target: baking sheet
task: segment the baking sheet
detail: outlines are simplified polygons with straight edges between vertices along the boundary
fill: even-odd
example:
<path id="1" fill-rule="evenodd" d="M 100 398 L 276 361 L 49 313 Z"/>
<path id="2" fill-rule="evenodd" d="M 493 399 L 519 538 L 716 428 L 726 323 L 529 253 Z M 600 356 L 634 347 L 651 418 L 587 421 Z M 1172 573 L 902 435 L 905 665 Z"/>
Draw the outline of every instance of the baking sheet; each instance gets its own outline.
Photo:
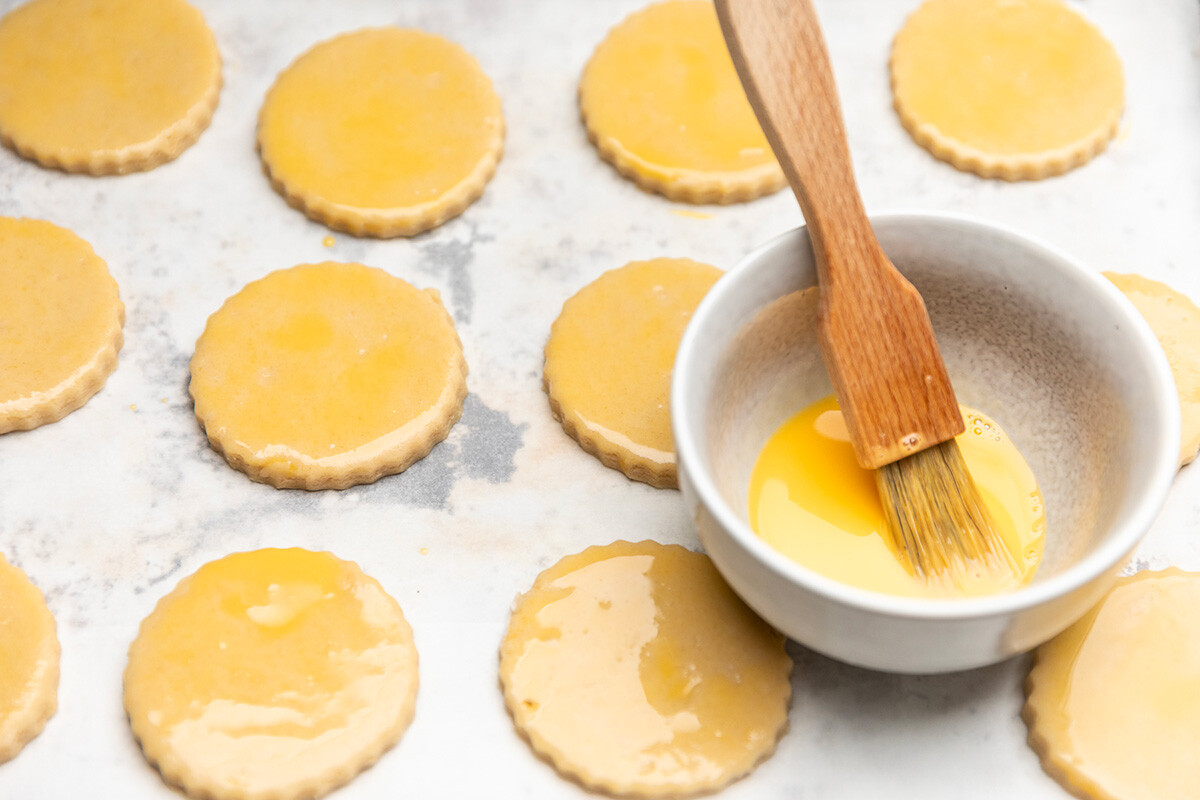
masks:
<path id="1" fill-rule="evenodd" d="M 128 644 L 159 597 L 204 563 L 235 551 L 275 545 L 325 549 L 357 562 L 400 602 L 415 631 L 421 662 L 417 717 L 399 745 L 335 796 L 339 798 L 448 797 L 576 798 L 587 794 L 537 759 L 513 730 L 497 688 L 496 654 L 512 599 L 558 558 L 594 543 L 647 538 L 699 547 L 676 493 L 634 484 L 581 451 L 551 418 L 541 387 L 541 348 L 564 299 L 601 273 L 633 259 L 681 255 L 729 268 L 750 248 L 802 221 L 788 192 L 742 206 L 696 208 L 641 192 L 598 159 L 577 120 L 575 82 L 594 45 L 642 0 L 553 2 L 477 0 L 252 2 L 193 0 L 203 11 L 223 53 L 225 86 L 212 125 L 178 160 L 147 173 L 106 178 L 64 175 L 0 150 L 0 214 L 47 219 L 76 231 L 107 261 L 128 310 L 121 364 L 101 393 L 58 424 L 0 437 L 0 549 L 46 593 L 63 647 L 58 713 L 15 760 L 0 767 L 0 798 L 165 798 L 176 796 L 142 758 L 121 711 L 121 676 Z M 186 388 L 188 358 L 207 316 L 247 282 L 278 268 L 326 259 L 359 261 L 440 291 L 456 322 L 471 370 L 465 413 L 446 441 L 404 474 L 341 492 L 282 491 L 252 483 L 210 450 L 192 414 Z M 952 210 L 1015 226 L 1102 270 L 1141 272 L 1200 299 L 1197 247 L 1200 200 L 1200 15 L 1192 0 L 1092 0 L 1078 5 L 1112 38 L 1126 66 L 1128 102 L 1122 131 L 1107 153 L 1063 178 L 1014 184 L 978 179 L 934 160 L 908 138 L 890 108 L 886 60 L 891 38 L 917 0 L 817 0 L 838 78 L 858 175 L 868 208 Z M 286 206 L 264 179 L 253 147 L 256 110 L 275 75 L 303 50 L 342 31 L 384 24 L 418 27 L 456 40 L 478 58 L 502 97 L 508 128 L 505 157 L 482 199 L 452 222 L 412 240 L 375 241 L 334 234 Z M 791 728 L 773 758 L 722 794 L 729 798 L 1066 798 L 1041 771 L 1019 718 L 1026 658 L 950 677 L 898 677 L 849 668 L 793 645 L 796 662 Z M 1185 468 L 1135 564 L 1200 570 L 1200 467 Z"/>

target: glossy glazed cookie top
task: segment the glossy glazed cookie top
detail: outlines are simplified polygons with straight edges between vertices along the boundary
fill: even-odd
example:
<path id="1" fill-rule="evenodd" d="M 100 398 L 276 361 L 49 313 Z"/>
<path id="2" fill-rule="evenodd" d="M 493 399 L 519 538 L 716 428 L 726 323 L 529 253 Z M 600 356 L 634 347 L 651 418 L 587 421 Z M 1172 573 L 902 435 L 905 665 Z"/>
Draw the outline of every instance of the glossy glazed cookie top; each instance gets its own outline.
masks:
<path id="1" fill-rule="evenodd" d="M 750 199 L 782 188 L 785 180 L 745 95 L 724 42 L 713 4 L 707 0 L 675 0 L 650 6 L 629 16 L 608 34 L 586 65 L 579 88 L 580 109 L 590 136 L 604 158 L 646 189 L 660 192 L 672 199 L 694 202 L 732 202 Z"/>
<path id="2" fill-rule="evenodd" d="M 383 271 L 357 264 L 327 262 L 276 271 L 244 287 L 211 316 L 191 361 L 191 389 L 197 415 L 213 444 L 232 464 L 257 479 L 282 487 L 340 488 L 401 471 L 442 440 L 459 417 L 466 390 L 466 366 L 452 321 L 435 292 L 419 290 Z"/>
<path id="3" fill-rule="evenodd" d="M 1194 460 L 1200 447 L 1200 310 L 1191 299 L 1163 283 L 1134 274 L 1104 273 L 1134 304 L 1153 330 L 1167 357 L 1176 386 L 1181 408 L 1181 436 L 1180 467 Z"/>
<path id="4" fill-rule="evenodd" d="M 1027 683 L 1026 717 L 1030 741 L 1048 772 L 1074 794 L 1097 800 L 1189 800 L 1200 783 L 1200 763 L 1196 756 L 1200 727 L 1200 574 L 1171 569 L 1160 572 L 1144 571 L 1122 579 L 1094 609 L 1059 636 L 1038 648 Z"/>
<path id="5" fill-rule="evenodd" d="M 259 116 L 258 141 L 263 162 L 277 189 L 310 216 L 334 228 L 361 235 L 388 236 L 416 234 L 462 212 L 478 196 L 493 173 L 503 147 L 504 124 L 499 99 L 478 63 L 461 47 L 441 37 L 410 29 L 380 28 L 349 33 L 314 46 L 281 73 L 267 95 Z"/>
<path id="6" fill-rule="evenodd" d="M 103 386 L 117 363 L 117 352 L 121 346 L 124 311 L 115 282 L 90 245 L 71 232 L 46 221 L 0 217 L 0 326 L 0 433 L 33 428 L 59 419 L 80 407 Z"/>
<path id="7" fill-rule="evenodd" d="M 729 590 L 706 555 L 652 542 L 617 542 L 567 557 L 539 575 L 531 590 L 517 601 L 501 651 L 500 675 L 506 702 L 518 728 L 555 767 L 589 787 L 617 794 L 660 797 L 714 790 L 743 775 L 773 751 L 787 721 L 791 665 L 781 636 L 755 615 Z"/>
<path id="8" fill-rule="evenodd" d="M 894 41 L 890 64 L 895 105 L 904 125 L 922 146 L 961 169 L 1010 180 L 1048 177 L 1082 164 L 1101 151 L 1116 132 L 1124 104 L 1124 81 L 1121 63 L 1113 47 L 1093 25 L 1060 0 L 927 0 L 908 20 Z"/>
<path id="9" fill-rule="evenodd" d="M 144 622 L 130 650 L 125 676 L 125 704 L 135 736 L 164 777 L 194 795 L 227 799 L 316 797 L 351 779 L 397 741 L 413 717 L 417 684 L 417 656 L 410 628 L 396 602 L 355 565 L 321 552 L 267 549 L 231 555 L 201 567 L 161 600 Z"/>
<path id="10" fill-rule="evenodd" d="M 55 622 L 42 595 L 19 568 L 11 565 L 0 554 L 0 764 L 14 758 L 29 740 L 36 736 L 56 710 L 60 652 Z"/>
<path id="11" fill-rule="evenodd" d="M 198 11 L 183 0 L 31 0 L 0 19 L 0 135 L 9 146 L 43 164 L 75 172 L 106 174 L 146 170 L 173 158 L 196 140 L 210 120 L 219 96 L 221 61 L 214 37 Z"/>
<path id="12" fill-rule="evenodd" d="M 676 486 L 676 462 L 667 401 L 674 360 L 683 331 L 700 300 L 723 272 L 714 267 L 685 259 L 662 258 L 631 263 L 602 275 L 568 300 L 553 325 L 545 349 L 544 383 L 553 411 L 570 435 L 608 466 L 620 469 L 628 476 L 663 488 Z"/>

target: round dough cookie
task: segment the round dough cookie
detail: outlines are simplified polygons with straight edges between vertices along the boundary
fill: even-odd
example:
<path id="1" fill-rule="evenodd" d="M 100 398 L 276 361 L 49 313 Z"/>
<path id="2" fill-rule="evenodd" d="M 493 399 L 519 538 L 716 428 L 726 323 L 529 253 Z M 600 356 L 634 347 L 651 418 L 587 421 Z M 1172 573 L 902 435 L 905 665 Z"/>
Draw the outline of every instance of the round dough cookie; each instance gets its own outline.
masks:
<path id="1" fill-rule="evenodd" d="M 603 158 L 644 189 L 664 194 L 669 199 L 694 203 L 729 203 L 749 200 L 781 189 L 786 180 L 747 100 L 724 41 L 713 5 L 709 0 L 672 0 L 635 12 L 609 33 L 585 66 L 579 88 L 580 111 L 589 136 Z"/>
<path id="2" fill-rule="evenodd" d="M 42 595 L 21 570 L 11 565 L 0 554 L 0 765 L 15 757 L 26 744 L 39 734 L 56 711 L 60 650 L 55 623 Z"/>
<path id="3" fill-rule="evenodd" d="M 544 384 L 553 414 L 583 449 L 629 477 L 663 489 L 677 486 L 676 460 L 668 406 L 672 367 L 682 334 L 696 306 L 723 272 L 715 267 L 684 259 L 658 258 L 609 271 L 567 300 L 553 325 L 545 349 Z"/>
<path id="4" fill-rule="evenodd" d="M 1058 175 L 1082 164 L 1101 152 L 1117 131 L 1124 104 L 1123 67 L 1113 47 L 1094 26 L 1060 0 L 927 0 L 908 20 L 894 40 L 890 62 L 894 105 L 904 126 L 922 147 L 959 169 L 1009 180 L 1035 179 Z"/>
<path id="5" fill-rule="evenodd" d="M 1195 757 L 1200 744 L 1200 575 L 1172 568 L 1161 572 L 1143 572 L 1119 580 L 1115 588 L 1086 616 L 1038 650 L 1026 684 L 1027 700 L 1024 711 L 1031 746 L 1036 750 L 1046 771 L 1074 795 L 1092 800 L 1194 800 L 1200 781 L 1200 761 Z"/>
<path id="6" fill-rule="evenodd" d="M 115 283 L 104 262 L 87 243 L 71 232 L 45 221 L 0 217 L 0 314 L 0 433 L 30 429 L 58 420 L 84 405 L 104 384 L 115 367 L 123 339 L 124 308 Z"/>
<path id="7" fill-rule="evenodd" d="M 45 166 L 97 175 L 147 170 L 173 159 L 194 143 L 213 117 L 221 85 L 221 61 L 214 37 L 198 10 L 181 0 L 31 0 L 0 19 L 0 137 L 7 146 Z"/>
<path id="8" fill-rule="evenodd" d="M 281 488 L 326 489 L 368 483 L 406 469 L 444 439 L 461 415 L 467 368 L 453 322 L 434 290 L 421 291 L 381 270 L 360 265 L 326 262 L 279 270 L 243 288 L 210 317 L 191 361 L 190 391 L 198 419 L 213 446 L 233 466 L 256 480 Z"/>
<path id="9" fill-rule="evenodd" d="M 1134 274 L 1118 274 L 1105 272 L 1105 276 L 1115 284 L 1134 304 L 1155 333 L 1167 356 L 1175 382 L 1181 408 L 1181 444 L 1180 467 L 1194 460 L 1200 447 L 1200 309 L 1190 299 L 1162 283 Z"/>
<path id="10" fill-rule="evenodd" d="M 505 701 L 518 729 L 555 768 L 591 789 L 622 795 L 672 797 L 716 790 L 750 771 L 773 751 L 786 728 L 792 665 L 782 637 L 745 606 L 720 577 L 709 558 L 679 546 L 648 542 L 618 542 L 566 557 L 538 576 L 531 590 L 517 600 L 500 653 L 500 678 Z"/>
<path id="11" fill-rule="evenodd" d="M 352 32 L 314 46 L 280 74 L 264 100 L 258 123 L 258 148 L 271 183 L 294 207 L 331 228 L 365 236 L 386 237 L 415 235 L 458 215 L 481 195 L 503 152 L 504 124 L 500 102 L 479 64 L 461 47 L 431 33 L 390 27 Z"/>
<path id="12" fill-rule="evenodd" d="M 351 780 L 397 742 L 413 718 L 418 678 L 412 631 L 396 602 L 354 564 L 304 549 L 267 549 L 231 555 L 203 566 L 164 597 L 142 623 L 124 674 L 124 699 L 132 730 L 147 758 L 167 780 L 192 796 L 220 800 L 287 800 L 318 797 Z"/>

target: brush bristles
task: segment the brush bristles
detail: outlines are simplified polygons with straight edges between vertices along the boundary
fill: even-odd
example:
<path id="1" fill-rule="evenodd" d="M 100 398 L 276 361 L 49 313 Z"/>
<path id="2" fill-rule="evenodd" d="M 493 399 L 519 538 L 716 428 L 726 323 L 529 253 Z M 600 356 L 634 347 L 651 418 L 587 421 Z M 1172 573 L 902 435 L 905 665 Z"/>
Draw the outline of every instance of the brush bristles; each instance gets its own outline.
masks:
<path id="1" fill-rule="evenodd" d="M 969 472 L 957 442 L 951 439 L 876 470 L 876 481 L 891 533 L 900 552 L 906 556 L 914 573 L 931 580 L 949 580 L 961 588 L 984 581 L 1011 579 L 1017 575 L 1017 565 L 995 529 L 992 519 Z"/>

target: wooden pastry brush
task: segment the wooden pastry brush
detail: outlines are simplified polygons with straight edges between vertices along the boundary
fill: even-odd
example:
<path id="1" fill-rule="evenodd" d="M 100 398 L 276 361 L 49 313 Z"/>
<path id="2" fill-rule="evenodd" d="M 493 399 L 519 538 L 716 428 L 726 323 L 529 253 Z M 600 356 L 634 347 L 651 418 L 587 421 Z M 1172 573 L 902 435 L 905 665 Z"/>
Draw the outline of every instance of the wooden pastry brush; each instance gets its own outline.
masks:
<path id="1" fill-rule="evenodd" d="M 857 190 L 826 47 L 810 0 L 716 0 L 717 11 L 732 58 L 762 127 L 802 208 L 816 259 L 820 289 L 818 333 L 824 358 L 860 464 L 874 471 L 894 542 L 913 572 L 932 580 L 948 580 L 961 587 L 1011 578 L 1018 567 L 998 535 L 954 439 L 965 427 L 923 301 L 917 291 L 893 266 L 876 239 Z"/>

